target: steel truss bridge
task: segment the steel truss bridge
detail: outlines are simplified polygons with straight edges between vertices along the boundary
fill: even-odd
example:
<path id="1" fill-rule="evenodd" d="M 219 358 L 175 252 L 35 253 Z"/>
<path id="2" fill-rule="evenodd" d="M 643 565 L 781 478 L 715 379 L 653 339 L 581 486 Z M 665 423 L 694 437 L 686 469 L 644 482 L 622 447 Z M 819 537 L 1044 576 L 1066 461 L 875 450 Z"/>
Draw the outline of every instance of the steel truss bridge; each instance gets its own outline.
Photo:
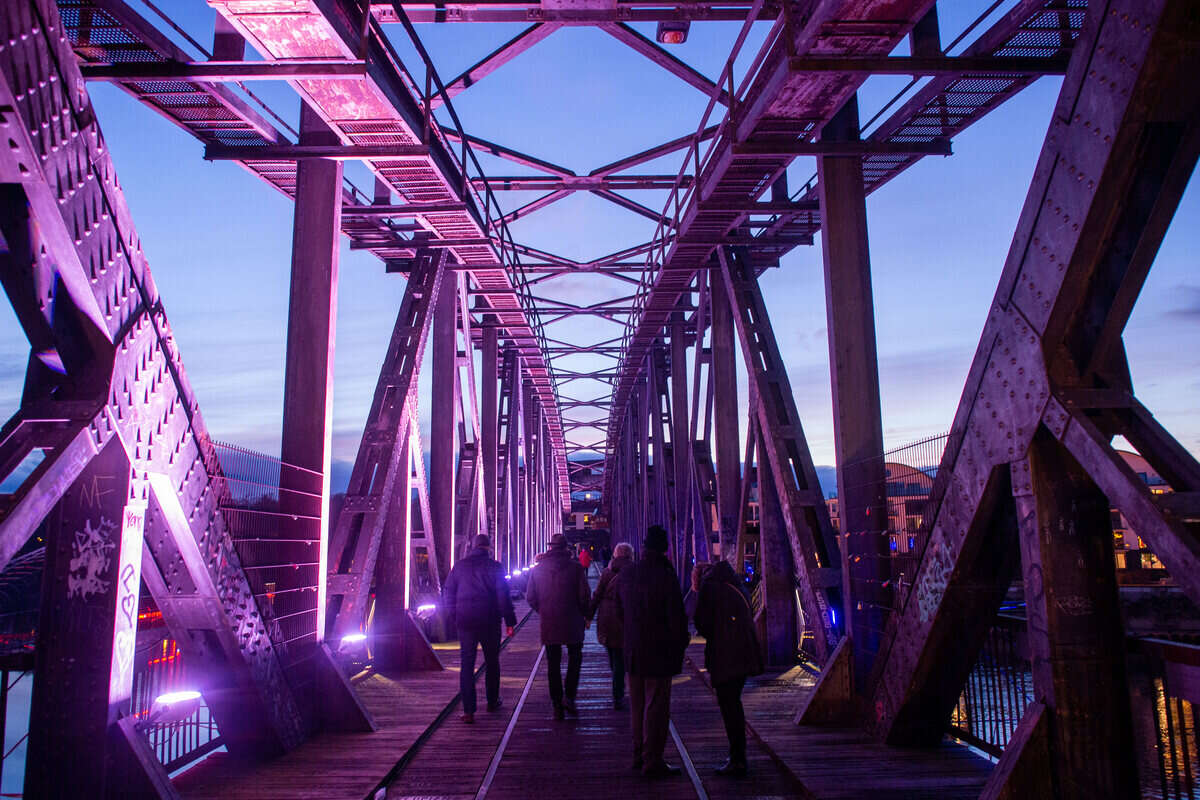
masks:
<path id="1" fill-rule="evenodd" d="M 769 664 L 792 665 L 801 646 L 820 672 L 796 717 L 801 726 L 836 722 L 883 746 L 938 747 L 1013 579 L 1023 580 L 1032 696 L 983 787 L 984 797 L 1134 797 L 1137 788 L 1109 512 L 1118 509 L 1192 602 L 1200 603 L 1200 464 L 1137 400 L 1121 335 L 1194 167 L 1200 142 L 1200 12 L 1192 0 L 1017 0 L 944 43 L 935 0 L 448 2 L 361 0 L 207 0 L 217 14 L 211 42 L 194 41 L 170 17 L 175 4 L 109 0 L 11 0 L 0 5 L 0 278 L 31 348 L 20 407 L 0 432 L 4 475 L 40 457 L 20 486 L 0 499 L 0 564 L 22 563 L 35 533 L 46 544 L 34 652 L 10 662 L 34 675 L 24 793 L 30 797 L 177 796 L 167 760 L 146 735 L 162 710 L 140 697 L 137 652 L 152 618 L 203 678 L 202 699 L 226 750 L 247 764 L 268 763 L 323 732 L 378 728 L 340 661 L 339 644 L 369 633 L 377 664 L 416 670 L 438 664 L 415 615 L 477 532 L 493 535 L 499 558 L 514 572 L 532 563 L 581 495 L 599 494 L 616 542 L 660 523 L 672 533 L 671 556 L 684 581 L 695 561 L 752 559 L 761 578 L 754 602 Z M 953 139 L 1043 75 L 1064 76 L 1061 91 L 928 501 L 913 581 L 899 585 L 892 574 L 865 197 L 927 156 L 950 156 Z M 232 161 L 296 202 L 281 454 L 272 460 L 212 441 L 88 96 L 92 82 L 111 82 L 204 144 L 205 159 Z M 709 98 L 695 132 L 581 174 L 510 145 L 471 135 L 452 101 L 564 26 L 594 26 Z M 330 418 L 339 242 L 343 235 L 407 281 L 340 514 L 330 516 Z M 827 510 L 758 278 L 821 232 L 837 457 L 838 519 Z M 654 221 L 654 237 L 583 262 L 516 241 L 509 225 L 582 191 Z M 421 23 L 527 23 L 527 27 L 458 76 L 440 75 L 418 36 Z M 671 53 L 670 42 L 711 21 L 738 30 L 720 75 L 710 78 Z M 868 123 L 859 121 L 857 90 L 872 75 L 910 75 L 915 88 Z M 296 131 L 244 86 L 262 79 L 286 83 L 303 101 Z M 596 275 L 623 287 L 623 295 L 587 303 L 555 296 L 556 279 Z M 1154 494 L 1113 448 L 1117 435 L 1132 444 L 1174 491 Z M 802 186 L 788 185 L 788 165 L 815 156 L 819 173 Z M 559 322 L 593 320 L 594 341 L 564 337 Z M 374 185 L 360 188 L 342 175 L 347 160 L 365 164 Z M 520 166 L 511 176 L 484 173 L 481 154 Z M 749 417 L 738 419 L 738 364 L 748 378 Z M 428 443 L 415 420 L 424 402 L 434 411 Z M 604 369 L 572 367 L 580 353 L 608 359 Z M 642 171 L 669 155 L 680 167 L 667 175 Z M 432 396 L 419 399 L 420 370 L 432 372 Z M 661 209 L 632 198 L 665 191 Z M 505 192 L 541 193 L 519 206 Z M 633 24 L 657 23 L 658 42 Z"/>

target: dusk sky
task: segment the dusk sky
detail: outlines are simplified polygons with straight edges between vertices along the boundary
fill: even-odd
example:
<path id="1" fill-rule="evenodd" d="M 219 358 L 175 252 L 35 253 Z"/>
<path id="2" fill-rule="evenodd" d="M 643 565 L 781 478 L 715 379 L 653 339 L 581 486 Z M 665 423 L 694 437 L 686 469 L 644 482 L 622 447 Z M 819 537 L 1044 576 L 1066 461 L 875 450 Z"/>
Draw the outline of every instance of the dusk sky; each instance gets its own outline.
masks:
<path id="1" fill-rule="evenodd" d="M 293 203 L 233 163 L 203 161 L 201 144 L 111 85 L 91 84 L 92 98 L 208 427 L 215 438 L 277 454 L 279 445 Z M 869 198 L 868 207 L 886 446 L 891 447 L 948 429 L 1003 265 L 1059 87 L 1059 79 L 1044 78 L 955 140 L 953 157 L 925 159 Z M 455 99 L 468 132 L 583 172 L 696 129 L 707 98 L 598 29 L 563 29 Z M 1200 194 L 1192 181 L 1125 333 L 1138 397 L 1186 447 L 1200 454 L 1200 268 Z M 352 462 L 405 282 L 368 253 L 350 251 L 343 238 L 334 403 L 334 462 Z M 833 441 L 820 236 L 815 247 L 799 247 L 761 279 L 816 464 L 833 464 Z M 513 232 L 520 241 L 574 258 L 594 257 L 650 238 L 654 223 L 583 192 L 515 224 Z M 453 77 L 523 26 L 418 25 L 444 79 Z M 8 416 L 18 405 L 28 346 L 8 305 L 0 314 L 0 411 Z M 671 50 L 713 79 L 728 55 L 737 24 L 693 24 L 689 42 Z M 626 293 L 628 286 L 600 277 L 575 277 L 544 284 L 537 293 L 587 302 Z M 162 4 L 200 43 L 212 42 L 213 12 L 200 0 L 170 0 Z M 951 41 L 987 3 L 966 0 L 942 4 L 942 41 Z M 861 117 L 867 121 L 908 79 L 873 77 L 860 94 Z M 619 335 L 616 325 L 574 321 L 556 326 L 553 336 L 581 343 Z M 282 116 L 295 124 L 299 101 L 287 85 L 251 85 Z M 816 172 L 813 159 L 799 159 L 789 173 L 795 189 Z M 480 159 L 491 175 L 527 172 L 508 162 Z M 638 172 L 676 172 L 678 157 L 640 166 Z M 660 209 L 666 193 L 638 192 L 629 196 Z M 368 192 L 370 185 L 361 166 L 346 173 Z M 523 193 L 507 193 L 510 209 L 531 199 Z M 580 360 L 570 367 L 608 367 L 612 362 Z M 746 52 L 752 55 L 766 28 L 760 25 Z M 388 30 L 398 43 L 404 32 L 395 25 Z"/>

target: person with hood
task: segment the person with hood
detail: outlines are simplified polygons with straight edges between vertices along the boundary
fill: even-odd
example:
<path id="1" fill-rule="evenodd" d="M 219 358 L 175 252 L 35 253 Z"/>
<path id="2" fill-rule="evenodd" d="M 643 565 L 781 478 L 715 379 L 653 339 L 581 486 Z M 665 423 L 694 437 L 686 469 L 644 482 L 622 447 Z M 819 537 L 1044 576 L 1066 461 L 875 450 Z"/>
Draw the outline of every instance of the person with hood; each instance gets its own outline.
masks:
<path id="1" fill-rule="evenodd" d="M 764 666 L 751 608 L 741 588 L 740 583 L 730 564 L 724 560 L 719 560 L 704 572 L 694 618 L 697 631 L 705 638 L 705 664 L 713 685 L 730 746 L 730 756 L 727 762 L 716 770 L 717 774 L 738 777 L 747 773 L 745 716 L 741 696 L 747 677 L 762 674 Z"/>
<path id="2" fill-rule="evenodd" d="M 477 703 L 474 674 L 477 646 L 482 648 L 486 667 L 485 687 L 488 711 L 496 711 L 501 707 L 499 654 L 501 618 L 505 621 L 510 637 L 517 622 L 503 566 L 490 555 L 491 540 L 487 534 L 479 534 L 474 541 L 474 549 L 453 567 L 443 587 L 443 607 L 452 626 L 457 628 L 460 645 L 460 690 L 463 706 L 462 721 L 468 724 L 473 723 Z"/>
<path id="3" fill-rule="evenodd" d="M 669 727 L 671 685 L 673 676 L 680 673 L 690 634 L 678 577 L 666 555 L 668 548 L 668 534 L 660 525 L 648 528 L 640 560 L 621 570 L 617 578 L 617 600 L 623 623 L 624 644 L 623 653 L 629 681 L 634 752 L 633 769 L 640 769 L 645 777 L 657 778 L 680 774 L 679 768 L 668 764 L 663 758 Z"/>
<path id="4" fill-rule="evenodd" d="M 633 549 L 629 543 L 621 543 L 616 546 L 613 559 L 601 575 L 595 591 L 592 595 L 588 619 L 597 618 L 597 638 L 607 651 L 612 674 L 613 704 L 614 709 L 622 708 L 625 692 L 624 637 L 622 616 L 618 613 L 618 604 L 616 579 L 620 571 L 632 563 Z"/>
<path id="5" fill-rule="evenodd" d="M 575 698 L 580 676 L 585 625 L 589 613 L 590 592 L 584 568 L 571 553 L 564 534 L 555 534 L 551 539 L 548 550 L 542 554 L 532 571 L 526 595 L 530 607 L 539 614 L 541 640 L 545 648 L 549 677 L 549 689 L 556 719 L 563 719 L 566 712 L 577 713 Z M 562 648 L 565 644 L 568 654 L 565 695 L 561 670 Z"/>

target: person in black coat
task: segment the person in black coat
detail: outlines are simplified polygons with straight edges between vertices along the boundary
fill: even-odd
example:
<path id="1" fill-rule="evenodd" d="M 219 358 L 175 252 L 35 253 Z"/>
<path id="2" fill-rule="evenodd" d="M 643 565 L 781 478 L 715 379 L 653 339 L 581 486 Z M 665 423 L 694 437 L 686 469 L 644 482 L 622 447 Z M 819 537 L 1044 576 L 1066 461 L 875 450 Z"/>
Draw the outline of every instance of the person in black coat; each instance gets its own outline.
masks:
<path id="1" fill-rule="evenodd" d="M 532 571 L 526 595 L 529 606 L 539 614 L 541 639 L 545 647 L 549 676 L 549 689 L 557 720 L 564 718 L 565 712 L 576 713 L 575 698 L 580 676 L 585 625 L 589 615 L 590 592 L 585 569 L 572 554 L 563 534 L 555 534 L 551 539 L 549 548 L 539 559 Z M 567 647 L 568 657 L 565 696 L 561 671 L 562 645 Z"/>
<path id="2" fill-rule="evenodd" d="M 697 630 L 705 639 L 705 663 L 714 687 L 730 746 L 730 759 L 715 771 L 720 775 L 743 776 L 747 772 L 745 716 L 741 696 L 747 677 L 763 673 L 763 661 L 750 606 L 729 563 L 721 559 L 703 573 L 694 620 Z"/>
<path id="3" fill-rule="evenodd" d="M 460 645 L 460 689 L 463 705 L 463 722 L 473 723 L 477 700 L 475 691 L 474 670 L 477 646 L 482 648 L 486 667 L 485 685 L 488 711 L 494 711 L 501 707 L 499 654 L 501 618 L 506 622 L 508 635 L 512 635 L 517 620 L 501 564 L 491 557 L 489 535 L 479 533 L 474 542 L 474 550 L 455 564 L 443 587 L 443 607 L 451 624 L 457 628 Z"/>
<path id="4" fill-rule="evenodd" d="M 649 778 L 679 774 L 679 769 L 666 763 L 663 758 L 669 724 L 671 679 L 682 671 L 683 656 L 691 638 L 677 574 L 667 557 L 668 539 L 666 531 L 659 526 L 651 526 L 647 533 L 641 560 L 622 570 L 618 577 L 618 603 L 623 621 L 625 667 L 629 677 L 634 750 L 633 766 Z"/>
<path id="5" fill-rule="evenodd" d="M 627 543 L 619 543 L 614 550 L 614 557 L 601 575 L 590 604 L 589 619 L 597 618 L 597 639 L 606 648 L 612 673 L 613 707 L 617 709 L 621 708 L 625 692 L 624 641 L 623 620 L 619 612 L 616 580 L 621 570 L 632 564 L 633 548 Z"/>

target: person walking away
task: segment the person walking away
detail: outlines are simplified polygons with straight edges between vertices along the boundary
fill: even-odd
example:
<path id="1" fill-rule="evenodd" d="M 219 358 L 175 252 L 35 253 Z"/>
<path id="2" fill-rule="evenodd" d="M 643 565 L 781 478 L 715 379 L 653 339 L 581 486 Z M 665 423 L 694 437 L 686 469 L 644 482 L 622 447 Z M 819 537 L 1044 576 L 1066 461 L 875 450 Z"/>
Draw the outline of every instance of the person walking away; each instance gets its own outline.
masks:
<path id="1" fill-rule="evenodd" d="M 633 768 L 642 770 L 643 776 L 655 778 L 679 774 L 679 768 L 666 763 L 663 758 L 669 724 L 671 679 L 682 671 L 683 658 L 690 636 L 678 577 L 666 554 L 668 547 L 667 531 L 656 525 L 649 528 L 645 539 L 642 559 L 621 570 L 617 578 L 618 590 L 617 596 L 623 622 L 625 667 L 629 680 L 634 751 Z"/>
<path id="2" fill-rule="evenodd" d="M 613 706 L 615 710 L 622 707 L 625 693 L 625 676 L 623 619 L 619 612 L 616 579 L 621 571 L 632 564 L 633 550 L 629 543 L 621 543 L 616 546 L 613 559 L 601 575 L 595 591 L 592 595 L 588 619 L 597 618 L 597 639 L 607 650 L 612 676 Z"/>
<path id="3" fill-rule="evenodd" d="M 579 562 L 584 569 L 586 574 L 589 569 L 592 562 L 591 554 L 589 548 L 581 545 L 579 556 Z"/>
<path id="4" fill-rule="evenodd" d="M 698 604 L 700 588 L 702 584 L 707 571 L 712 565 L 708 562 L 700 562 L 693 565 L 690 576 L 690 589 L 685 596 L 685 612 L 689 618 L 693 618 Z"/>
<path id="5" fill-rule="evenodd" d="M 460 645 L 460 690 L 463 706 L 462 721 L 468 724 L 473 723 L 477 703 L 474 673 L 477 646 L 483 649 L 485 663 L 485 688 L 488 711 L 496 711 L 501 707 L 499 654 L 500 640 L 500 623 L 503 618 L 510 637 L 517 622 L 502 564 L 491 557 L 491 541 L 486 533 L 475 537 L 473 550 L 453 567 L 443 588 L 443 606 L 452 625 L 457 628 Z"/>
<path id="6" fill-rule="evenodd" d="M 741 697 L 747 677 L 761 674 L 764 669 L 762 656 L 750 606 L 729 563 L 721 559 L 704 573 L 694 619 L 697 630 L 705 639 L 705 664 L 715 690 L 730 749 L 729 760 L 716 770 L 717 774 L 738 777 L 747 774 L 745 715 Z"/>
<path id="7" fill-rule="evenodd" d="M 549 547 L 532 570 L 526 597 L 531 608 L 539 614 L 541 640 L 545 648 L 549 677 L 549 689 L 556 719 L 563 719 L 566 712 L 577 714 L 575 699 L 580 676 L 585 624 L 589 612 L 590 592 L 584 568 L 572 555 L 563 534 L 555 534 L 551 539 Z M 565 644 L 568 655 L 565 695 L 561 670 L 562 648 Z"/>

